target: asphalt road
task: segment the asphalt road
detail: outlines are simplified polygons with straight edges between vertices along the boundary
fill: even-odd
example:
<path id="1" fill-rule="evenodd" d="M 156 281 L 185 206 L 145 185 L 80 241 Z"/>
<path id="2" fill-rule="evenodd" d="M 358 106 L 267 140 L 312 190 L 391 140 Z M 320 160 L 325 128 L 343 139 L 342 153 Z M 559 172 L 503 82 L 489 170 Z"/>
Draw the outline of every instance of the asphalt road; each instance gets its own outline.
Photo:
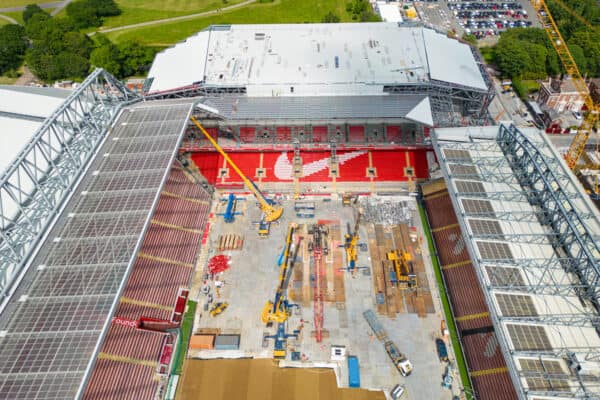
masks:
<path id="1" fill-rule="evenodd" d="M 39 4 L 40 8 L 44 9 L 55 8 L 60 6 L 64 3 L 67 2 L 71 2 L 69 1 L 60 1 L 56 2 L 53 2 L 49 3 Z M 25 6 L 19 6 L 21 7 L 16 7 L 0 8 L 0 12 L 17 12 L 25 10 Z"/>

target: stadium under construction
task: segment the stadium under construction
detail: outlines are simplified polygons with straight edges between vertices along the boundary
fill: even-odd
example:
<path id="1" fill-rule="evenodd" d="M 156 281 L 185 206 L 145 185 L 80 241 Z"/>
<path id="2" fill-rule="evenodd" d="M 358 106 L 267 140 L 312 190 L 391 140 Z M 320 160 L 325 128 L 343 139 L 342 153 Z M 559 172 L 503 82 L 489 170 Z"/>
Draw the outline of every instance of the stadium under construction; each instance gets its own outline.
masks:
<path id="1" fill-rule="evenodd" d="M 104 70 L 96 70 L 47 117 L 3 174 L 0 195 L 1 232 L 0 241 L 0 399 L 138 399 L 205 398 L 292 399 L 299 398 L 381 399 L 401 395 L 411 399 L 600 399 L 599 279 L 600 274 L 599 213 L 543 132 L 506 123 L 488 127 L 487 108 L 494 94 L 477 49 L 427 28 L 369 22 L 365 24 L 215 25 L 156 55 L 142 94 L 132 92 Z"/>

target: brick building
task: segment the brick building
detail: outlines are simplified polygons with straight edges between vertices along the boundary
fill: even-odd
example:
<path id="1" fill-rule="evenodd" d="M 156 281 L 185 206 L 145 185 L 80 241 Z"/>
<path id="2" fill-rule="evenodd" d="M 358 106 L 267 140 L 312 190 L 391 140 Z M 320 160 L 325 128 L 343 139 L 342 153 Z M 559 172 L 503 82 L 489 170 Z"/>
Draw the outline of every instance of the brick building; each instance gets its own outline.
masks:
<path id="1" fill-rule="evenodd" d="M 568 79 L 560 80 L 551 78 L 547 81 L 542 82 L 537 101 L 542 105 L 546 106 L 546 108 L 554 110 L 559 113 L 566 111 L 580 112 L 584 103 L 583 98 L 578 92 L 572 80 Z"/>

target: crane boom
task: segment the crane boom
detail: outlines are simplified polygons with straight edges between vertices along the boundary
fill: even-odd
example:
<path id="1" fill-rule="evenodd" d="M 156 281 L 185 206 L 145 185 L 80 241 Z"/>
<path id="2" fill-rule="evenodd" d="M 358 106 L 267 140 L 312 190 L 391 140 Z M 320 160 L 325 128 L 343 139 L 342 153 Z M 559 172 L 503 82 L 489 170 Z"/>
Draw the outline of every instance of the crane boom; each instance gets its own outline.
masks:
<path id="1" fill-rule="evenodd" d="M 346 242 L 344 247 L 345 247 L 347 258 L 347 270 L 352 271 L 356 268 L 357 254 L 357 245 L 359 238 L 359 225 L 361 217 L 361 210 L 358 210 L 358 213 L 356 217 L 355 222 L 354 229 L 351 231 L 349 230 L 345 238 Z"/>
<path id="2" fill-rule="evenodd" d="M 583 99 L 588 111 L 587 115 L 570 145 L 566 158 L 569 168 L 576 171 L 582 167 L 578 163 L 582 156 L 591 133 L 595 130 L 599 115 L 600 107 L 596 107 L 590 95 L 585 82 L 569 50 L 567 45 L 560 32 L 544 0 L 530 0 L 533 5 L 546 33 L 548 36 L 560 59 L 567 74 L 570 75 L 576 89 Z M 588 168 L 593 165 L 582 165 Z"/>
<path id="3" fill-rule="evenodd" d="M 246 177 L 245 175 L 231 159 L 228 155 L 221 147 L 203 127 L 193 115 L 190 119 L 194 124 L 204 135 L 216 150 L 217 150 L 240 177 L 248 189 L 252 192 L 259 202 L 261 210 L 265 216 L 266 222 L 271 222 L 275 221 L 281 217 L 284 209 L 280 207 L 275 207 L 268 202 L 262 193 L 251 180 Z"/>
<path id="4" fill-rule="evenodd" d="M 292 238 L 297 225 L 291 224 L 288 229 L 286 237 L 286 241 L 282 255 L 280 265 L 280 271 L 279 278 L 274 300 L 266 303 L 261 314 L 261 318 L 264 324 L 272 322 L 282 323 L 286 321 L 290 313 L 290 305 L 288 302 L 286 293 L 290 275 L 292 269 L 300 246 L 301 237 L 299 237 L 292 250 Z"/>

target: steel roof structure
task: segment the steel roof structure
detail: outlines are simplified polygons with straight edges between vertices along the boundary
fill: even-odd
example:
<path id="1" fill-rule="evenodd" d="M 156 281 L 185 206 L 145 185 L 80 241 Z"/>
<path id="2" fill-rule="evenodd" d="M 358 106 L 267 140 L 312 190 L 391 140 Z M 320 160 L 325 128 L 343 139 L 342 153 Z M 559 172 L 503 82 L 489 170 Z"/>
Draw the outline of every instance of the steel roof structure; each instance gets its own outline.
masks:
<path id="1" fill-rule="evenodd" d="M 423 95 L 389 96 L 380 95 L 378 96 L 319 96 L 302 98 L 296 97 L 254 97 L 234 96 L 208 97 L 199 99 L 198 106 L 208 112 L 229 121 L 312 121 L 325 120 L 329 121 L 340 120 L 374 120 L 403 118 L 430 126 L 434 125 L 429 98 Z"/>
<path id="2" fill-rule="evenodd" d="M 436 125 L 449 126 L 460 124 L 463 116 L 482 121 L 487 106 L 493 97 L 493 89 L 479 53 L 467 44 L 425 27 L 392 23 L 333 24 L 213 25 L 178 44 L 157 54 L 144 86 L 148 95 L 157 97 L 242 95 L 253 98 L 302 98 L 307 108 L 317 102 L 316 97 L 349 96 L 361 97 L 399 95 L 429 95 Z"/>
<path id="3" fill-rule="evenodd" d="M 14 260 L 24 265 L 11 274 L 3 269 L 5 281 L 12 283 L 4 288 L 6 297 L 10 295 L 0 319 L 0 397 L 14 399 L 60 399 L 76 397 L 83 389 L 122 289 L 174 158 L 192 110 L 191 102 L 159 102 L 132 104 L 136 99 L 102 70 L 97 70 L 61 109 L 64 114 L 70 110 L 83 118 L 68 126 L 66 114 L 58 115 L 44 125 L 56 136 L 58 127 L 74 129 L 64 144 L 65 151 L 50 159 L 46 177 L 56 172 L 64 158 L 77 158 L 80 162 L 80 169 L 65 170 L 59 178 L 65 179 L 63 191 L 55 194 L 56 203 L 43 203 L 44 197 L 36 203 L 17 204 L 19 211 L 10 226 L 4 212 L 3 239 L 14 239 L 22 222 L 24 227 L 35 228 L 20 219 L 43 213 L 46 207 L 53 209 L 43 221 L 48 225 L 52 225 L 54 215 L 60 214 L 51 232 L 31 231 L 32 239 L 43 242 L 34 258 L 35 245 L 18 248 L 22 257 Z M 76 153 L 77 138 L 86 136 L 86 126 L 98 137 L 99 148 L 90 146 L 89 153 Z M 50 196 L 41 179 L 31 191 L 34 195 Z M 35 168 L 26 163 L 26 152 L 14 168 Z M 94 118 L 97 103 L 104 103 L 103 113 Z M 3 240 L 3 249 L 16 244 Z M 44 131 L 35 137 L 43 141 Z M 44 143 L 32 143 L 43 150 Z M 13 260 L 5 257 L 3 266 Z"/>
<path id="4" fill-rule="evenodd" d="M 472 128 L 452 128 L 436 130 L 432 138 L 465 241 L 487 301 L 499 341 L 509 367 L 509 372 L 521 399 L 575 398 L 600 399 L 600 250 L 598 246 L 600 219 L 595 209 L 547 138 L 535 129 L 518 130 L 513 124 L 496 127 Z"/>

